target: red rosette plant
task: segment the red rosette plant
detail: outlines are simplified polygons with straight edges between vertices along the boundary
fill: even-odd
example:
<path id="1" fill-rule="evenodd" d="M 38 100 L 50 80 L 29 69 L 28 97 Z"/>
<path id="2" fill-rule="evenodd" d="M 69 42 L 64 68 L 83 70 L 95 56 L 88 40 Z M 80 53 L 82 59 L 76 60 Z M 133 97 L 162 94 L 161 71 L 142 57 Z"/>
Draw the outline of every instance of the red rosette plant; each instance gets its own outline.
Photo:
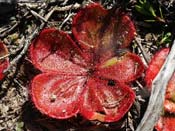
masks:
<path id="1" fill-rule="evenodd" d="M 167 87 L 166 92 L 164 103 L 164 109 L 165 115 L 160 118 L 156 126 L 155 126 L 158 131 L 174 131 L 175 129 L 175 116 L 174 118 L 175 110 L 175 72 L 168 83 Z M 169 48 L 165 48 L 163 49 L 162 49 L 154 55 L 152 59 L 146 72 L 145 79 L 147 86 L 151 91 L 151 86 L 152 82 L 158 73 L 162 66 L 166 58 L 167 57 L 170 50 Z M 172 116 L 166 115 L 167 114 L 172 114 Z"/>
<path id="2" fill-rule="evenodd" d="M 133 24 L 129 17 L 123 13 L 119 12 L 112 16 L 110 16 L 110 12 L 102 7 L 98 4 L 92 4 L 79 11 L 73 20 L 72 31 L 76 42 L 73 41 L 69 35 L 62 31 L 57 30 L 53 28 L 50 28 L 42 30 L 37 38 L 32 42 L 30 49 L 30 57 L 35 67 L 42 71 L 42 74 L 35 76 L 31 83 L 31 97 L 36 107 L 43 113 L 53 118 L 62 119 L 70 118 L 78 113 L 90 120 L 98 120 L 104 122 L 112 122 L 121 119 L 130 108 L 134 101 L 135 97 L 135 93 L 127 84 L 139 77 L 143 73 L 144 67 L 142 61 L 137 55 L 125 50 L 124 48 L 128 47 L 135 35 L 135 29 Z"/>
<path id="3" fill-rule="evenodd" d="M 161 117 L 158 121 L 158 122 L 155 127 L 157 131 L 175 131 L 175 118 L 170 116 L 163 116 L 165 117 Z"/>
<path id="4" fill-rule="evenodd" d="M 9 63 L 8 58 L 4 57 L 8 54 L 8 51 L 5 45 L 1 42 L 0 43 L 0 59 L 1 57 L 0 62 L 0 80 L 4 78 L 4 73 L 3 75 L 4 70 L 8 67 Z"/>

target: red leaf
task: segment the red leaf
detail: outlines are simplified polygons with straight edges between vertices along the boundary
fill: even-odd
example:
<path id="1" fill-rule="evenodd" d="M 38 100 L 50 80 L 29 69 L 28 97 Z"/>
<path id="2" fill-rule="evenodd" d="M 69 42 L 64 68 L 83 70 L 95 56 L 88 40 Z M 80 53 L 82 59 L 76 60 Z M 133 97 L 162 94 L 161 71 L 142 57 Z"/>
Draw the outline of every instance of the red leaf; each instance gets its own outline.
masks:
<path id="1" fill-rule="evenodd" d="M 40 34 L 37 39 L 35 39 L 30 48 L 30 54 L 32 62 L 37 68 L 44 72 L 48 72 L 50 71 L 54 72 L 56 71 L 60 73 L 61 74 L 66 74 L 68 73 L 72 75 L 84 74 L 86 70 L 85 69 L 81 67 L 85 63 L 80 54 L 81 54 L 80 50 L 78 48 L 75 44 L 67 34 L 61 31 L 56 30 L 56 29 L 51 28 L 49 29 L 44 29 Z"/>
<path id="2" fill-rule="evenodd" d="M 84 77 L 78 76 L 65 76 L 59 75 L 55 73 L 42 73 L 44 74 L 37 75 L 34 79 L 33 78 L 31 91 L 32 99 L 36 107 L 43 113 L 48 115 L 49 116 L 54 118 L 63 119 L 71 117 L 75 115 L 79 112 L 79 98 L 84 88 L 83 87 L 84 84 L 86 79 Z"/>
<path id="3" fill-rule="evenodd" d="M 7 58 L 3 58 L 5 59 L 1 59 L 0 62 L 0 81 L 4 76 L 3 71 L 8 67 L 9 63 L 9 62 Z M 5 45 L 1 42 L 0 43 L 0 56 L 1 58 L 8 54 L 8 51 Z"/>
<path id="4" fill-rule="evenodd" d="M 89 6 L 88 6 L 80 11 L 74 18 L 73 21 L 73 26 L 72 30 L 75 37 L 78 41 L 79 42 L 81 47 L 83 48 L 88 55 L 89 52 L 92 53 L 88 56 L 91 56 L 93 60 L 91 60 L 95 63 L 98 63 L 99 61 L 103 61 L 115 55 L 116 49 L 117 48 L 121 48 L 126 47 L 130 44 L 133 39 L 135 35 L 135 29 L 133 24 L 129 17 L 123 13 L 119 12 L 119 11 L 115 13 L 115 15 L 110 12 L 106 10 L 98 4 L 93 4 Z"/>
<path id="5" fill-rule="evenodd" d="M 171 113 L 175 113 L 175 72 L 168 83 L 166 91 L 165 99 L 164 104 L 164 110 Z"/>
<path id="6" fill-rule="evenodd" d="M 136 55 L 132 53 L 126 52 L 123 56 L 119 57 L 114 57 L 110 59 L 99 65 L 97 70 L 98 70 L 96 74 L 103 77 L 110 79 L 116 80 L 120 82 L 129 82 L 136 79 L 137 78 L 141 75 L 144 69 L 144 66 L 140 58 Z"/>
<path id="7" fill-rule="evenodd" d="M 135 97 L 135 95 L 133 91 L 126 85 L 118 83 L 115 83 L 115 85 L 111 86 L 108 85 L 108 81 L 106 80 L 102 80 L 93 78 L 88 80 L 85 91 L 84 92 L 81 99 L 81 114 L 85 117 L 90 120 L 98 120 L 104 122 L 111 122 L 116 121 L 122 118 L 125 114 L 130 108 L 134 101 Z"/>
<path id="8" fill-rule="evenodd" d="M 159 120 L 155 127 L 157 131 L 175 131 L 175 117 L 162 116 Z"/>
<path id="9" fill-rule="evenodd" d="M 145 79 L 146 83 L 148 88 L 151 88 L 151 85 L 154 78 L 155 78 L 163 64 L 169 52 L 169 48 L 165 48 L 156 53 L 152 59 L 146 72 Z"/>
<path id="10" fill-rule="evenodd" d="M 170 99 L 165 99 L 164 104 L 164 110 L 167 112 L 171 113 L 175 113 L 175 102 Z"/>

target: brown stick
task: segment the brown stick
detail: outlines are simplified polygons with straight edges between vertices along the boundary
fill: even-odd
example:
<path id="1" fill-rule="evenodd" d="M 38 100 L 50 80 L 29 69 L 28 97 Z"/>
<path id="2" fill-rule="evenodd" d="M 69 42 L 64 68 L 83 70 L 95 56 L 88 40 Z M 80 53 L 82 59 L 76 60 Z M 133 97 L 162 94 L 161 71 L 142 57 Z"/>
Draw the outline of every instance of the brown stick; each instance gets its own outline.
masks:
<path id="1" fill-rule="evenodd" d="M 62 7 L 57 7 L 57 5 L 54 9 L 54 11 L 60 11 L 58 12 L 63 11 L 67 11 L 71 9 L 77 9 L 81 7 L 81 5 L 77 3 L 75 3 L 75 4 Z"/>
<path id="2" fill-rule="evenodd" d="M 165 96 L 166 87 L 171 77 L 174 72 L 175 68 L 175 41 L 174 39 L 173 45 L 170 52 L 163 65 L 161 69 L 158 74 L 153 81 L 152 85 L 152 89 L 150 98 L 146 112 L 145 112 L 144 116 L 141 121 L 136 130 L 137 131 L 152 131 L 161 114 L 163 107 L 163 103 Z"/>
<path id="3" fill-rule="evenodd" d="M 148 64 L 150 60 L 150 58 L 147 54 L 142 46 L 141 41 L 142 40 L 136 37 L 135 40 L 135 41 L 137 45 L 141 51 L 144 59 L 147 65 L 148 65 Z"/>

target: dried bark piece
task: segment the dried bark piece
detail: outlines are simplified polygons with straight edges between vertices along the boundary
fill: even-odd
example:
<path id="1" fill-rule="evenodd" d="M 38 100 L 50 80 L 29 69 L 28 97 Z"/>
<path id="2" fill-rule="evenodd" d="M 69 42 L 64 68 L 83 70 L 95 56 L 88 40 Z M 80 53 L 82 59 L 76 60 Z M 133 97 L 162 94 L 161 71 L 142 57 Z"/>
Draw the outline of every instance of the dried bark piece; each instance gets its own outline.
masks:
<path id="1" fill-rule="evenodd" d="M 146 82 L 149 89 L 151 88 L 151 85 L 153 80 L 158 73 L 164 62 L 166 58 L 167 57 L 170 50 L 169 48 L 166 48 L 162 49 L 158 52 L 156 53 L 152 59 L 146 72 L 145 79 Z M 175 113 L 175 72 L 168 83 L 166 91 L 165 99 L 164 104 L 164 110 L 167 112 L 171 113 Z"/>
<path id="2" fill-rule="evenodd" d="M 175 72 L 169 81 L 166 90 L 165 98 L 164 103 L 164 112 L 172 114 L 172 116 L 167 116 L 165 115 L 161 116 L 158 122 L 155 127 L 158 131 L 174 131 L 175 129 L 174 123 L 175 125 L 175 119 L 173 113 L 175 113 Z M 165 60 L 169 53 L 170 49 L 169 48 L 165 48 L 163 49 L 162 49 L 154 55 L 152 59 L 146 72 L 145 80 L 148 87 L 151 91 L 151 86 L 152 82 L 158 73 L 162 66 L 165 61 Z"/>

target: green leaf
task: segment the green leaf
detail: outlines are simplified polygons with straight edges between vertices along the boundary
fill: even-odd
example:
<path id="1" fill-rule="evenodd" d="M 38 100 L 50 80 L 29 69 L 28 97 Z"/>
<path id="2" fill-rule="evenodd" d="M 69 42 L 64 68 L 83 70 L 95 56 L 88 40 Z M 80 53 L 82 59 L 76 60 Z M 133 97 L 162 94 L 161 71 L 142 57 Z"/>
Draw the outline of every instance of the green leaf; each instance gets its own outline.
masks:
<path id="1" fill-rule="evenodd" d="M 164 19 L 161 7 L 159 6 L 160 17 L 163 19 Z"/>
<path id="2" fill-rule="evenodd" d="M 15 129 L 17 131 L 23 131 L 24 123 L 25 122 L 17 122 Z"/>
<path id="3" fill-rule="evenodd" d="M 156 17 L 157 16 L 153 7 L 150 3 L 151 2 L 149 2 L 145 0 L 139 0 L 139 4 L 135 5 L 135 9 L 140 13 L 144 15 Z"/>
<path id="4" fill-rule="evenodd" d="M 149 12 L 139 5 L 136 5 L 135 8 L 138 12 L 144 15 L 150 16 L 151 14 Z"/>
<path id="5" fill-rule="evenodd" d="M 161 44 L 166 43 L 166 44 L 171 42 L 171 36 L 172 36 L 171 32 L 168 32 L 164 34 L 163 33 L 161 41 L 159 43 Z"/>
<path id="6" fill-rule="evenodd" d="M 154 10 L 152 6 L 149 6 L 149 11 L 151 12 L 152 16 L 156 17 L 155 11 Z"/>

